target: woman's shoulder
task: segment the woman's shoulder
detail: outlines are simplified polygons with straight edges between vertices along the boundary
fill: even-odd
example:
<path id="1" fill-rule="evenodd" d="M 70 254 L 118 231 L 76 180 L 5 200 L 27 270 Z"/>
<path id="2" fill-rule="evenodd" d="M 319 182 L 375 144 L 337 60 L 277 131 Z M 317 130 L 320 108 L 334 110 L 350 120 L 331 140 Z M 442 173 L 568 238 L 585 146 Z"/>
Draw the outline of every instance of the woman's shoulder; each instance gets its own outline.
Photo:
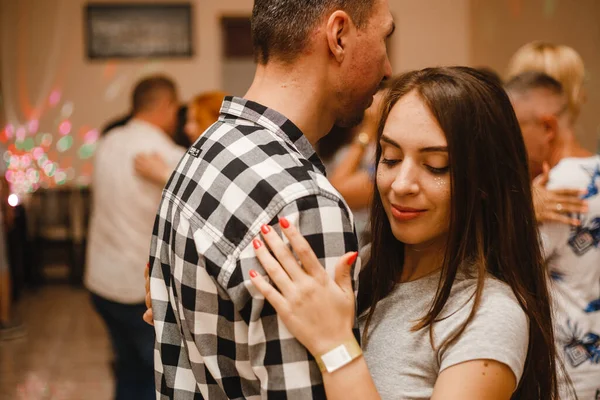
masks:
<path id="1" fill-rule="evenodd" d="M 489 274 L 487 274 L 484 281 L 484 285 L 481 302 L 482 307 L 490 308 L 493 310 L 504 309 L 511 310 L 515 313 L 525 315 L 525 313 L 520 304 L 513 290 L 510 285 L 496 278 Z"/>
<path id="2" fill-rule="evenodd" d="M 451 325 L 450 333 L 459 333 L 459 337 L 440 356 L 441 370 L 453 365 L 470 360 L 481 359 L 489 359 L 498 361 L 509 366 L 519 381 L 521 376 L 526 358 L 529 339 L 529 321 L 511 287 L 506 283 L 490 275 L 486 275 L 480 301 L 471 320 L 467 321 L 474 306 L 474 299 L 472 295 L 476 286 L 476 278 L 470 285 L 473 290 L 464 292 L 470 293 L 468 304 L 464 306 L 457 312 Z"/>
<path id="3" fill-rule="evenodd" d="M 476 337 L 483 340 L 490 335 L 503 340 L 521 336 L 528 337 L 529 323 L 527 315 L 521 306 L 510 285 L 486 273 L 479 302 L 475 305 L 475 297 L 478 281 L 473 277 L 456 281 L 450 298 L 442 315 L 440 328 L 446 333 L 445 337 L 452 337 L 454 333 L 462 332 L 468 336 Z M 473 307 L 477 308 L 472 316 Z"/>

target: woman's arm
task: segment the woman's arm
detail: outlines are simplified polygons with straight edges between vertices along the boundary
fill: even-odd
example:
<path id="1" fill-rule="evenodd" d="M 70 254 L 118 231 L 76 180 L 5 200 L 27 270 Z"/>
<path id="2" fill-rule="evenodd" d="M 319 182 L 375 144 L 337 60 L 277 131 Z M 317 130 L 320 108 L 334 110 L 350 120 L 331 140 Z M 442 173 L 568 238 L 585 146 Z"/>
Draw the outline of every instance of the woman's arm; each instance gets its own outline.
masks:
<path id="1" fill-rule="evenodd" d="M 494 360 L 471 360 L 445 369 L 437 378 L 431 400 L 461 399 L 466 400 L 506 400 L 510 398 L 516 387 L 516 379 L 514 374 L 510 368 L 505 364 Z"/>
<path id="2" fill-rule="evenodd" d="M 162 187 L 165 186 L 172 172 L 172 168 L 170 168 L 162 157 L 157 153 L 153 153 L 149 154 L 138 154 L 134 160 L 134 167 L 137 174 L 143 178 L 148 180 Z"/>
<path id="3" fill-rule="evenodd" d="M 251 280 L 258 290 L 273 307 L 289 331 L 317 358 L 353 338 L 352 327 L 354 322 L 355 302 L 350 276 L 356 253 L 348 253 L 342 257 L 336 268 L 334 280 L 330 278 L 321 266 L 308 243 L 292 225 L 282 219 L 280 225 L 300 263 L 279 236 L 271 229 L 263 229 L 263 237 L 269 248 L 261 241 L 255 238 L 254 245 L 257 256 L 271 280 L 272 284 L 254 271 L 250 271 Z M 516 386 L 516 377 L 507 364 L 494 360 L 468 360 L 445 368 L 437 379 L 432 399 L 457 400 L 509 400 Z M 364 399 L 368 400 L 380 398 L 365 361 L 362 356 L 331 373 L 323 372 L 323 380 L 328 400 Z"/>

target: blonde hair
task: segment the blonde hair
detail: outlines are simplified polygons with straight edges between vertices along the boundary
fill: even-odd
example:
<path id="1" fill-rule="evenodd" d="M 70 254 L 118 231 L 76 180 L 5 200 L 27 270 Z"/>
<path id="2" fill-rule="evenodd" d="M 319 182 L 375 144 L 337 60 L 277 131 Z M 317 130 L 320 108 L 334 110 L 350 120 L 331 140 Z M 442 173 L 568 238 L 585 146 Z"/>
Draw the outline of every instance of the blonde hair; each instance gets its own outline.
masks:
<path id="1" fill-rule="evenodd" d="M 527 44 L 522 47 L 514 54 L 509 63 L 508 74 L 508 80 L 524 72 L 531 71 L 536 71 L 545 73 L 560 82 L 567 97 L 568 101 L 568 107 L 572 120 L 576 120 L 579 115 L 582 104 L 584 101 L 583 86 L 585 75 L 585 69 L 583 61 L 579 54 L 573 48 L 563 45 L 558 45 L 539 41 L 535 41 Z"/>

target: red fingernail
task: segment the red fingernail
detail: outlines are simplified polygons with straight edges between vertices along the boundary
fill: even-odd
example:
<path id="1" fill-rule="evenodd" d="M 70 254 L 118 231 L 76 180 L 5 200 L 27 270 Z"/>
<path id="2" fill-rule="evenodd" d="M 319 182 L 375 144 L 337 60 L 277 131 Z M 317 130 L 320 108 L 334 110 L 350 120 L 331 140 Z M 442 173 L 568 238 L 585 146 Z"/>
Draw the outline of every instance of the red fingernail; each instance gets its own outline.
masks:
<path id="1" fill-rule="evenodd" d="M 256 249 L 258 249 L 262 246 L 262 242 L 258 239 L 254 239 L 253 242 L 253 247 Z"/>
<path id="2" fill-rule="evenodd" d="M 263 226 L 262 224 L 261 230 L 263 234 L 268 234 L 270 232 L 271 228 L 270 229 L 269 225 L 264 224 Z"/>
<path id="3" fill-rule="evenodd" d="M 280 217 L 282 218 L 279 218 L 279 222 L 281 227 L 285 229 L 289 228 L 290 224 L 288 220 L 284 217 Z"/>
<path id="4" fill-rule="evenodd" d="M 149 261 L 146 266 L 148 269 L 150 266 Z"/>
<path id="5" fill-rule="evenodd" d="M 355 252 L 348 260 L 347 264 L 350 265 L 352 265 L 356 260 L 358 256 L 358 252 Z"/>
<path id="6" fill-rule="evenodd" d="M 255 278 L 259 275 L 258 274 L 255 270 L 251 270 L 250 269 L 249 274 L 251 278 Z"/>

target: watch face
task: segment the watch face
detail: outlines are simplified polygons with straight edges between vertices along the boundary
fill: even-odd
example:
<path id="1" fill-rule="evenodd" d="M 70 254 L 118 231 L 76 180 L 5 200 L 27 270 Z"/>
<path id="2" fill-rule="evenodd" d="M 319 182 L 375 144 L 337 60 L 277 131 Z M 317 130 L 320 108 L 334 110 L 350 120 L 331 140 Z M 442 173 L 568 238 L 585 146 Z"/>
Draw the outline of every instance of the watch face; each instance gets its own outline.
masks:
<path id="1" fill-rule="evenodd" d="M 345 345 L 341 345 L 325 354 L 321 358 L 326 368 L 329 373 L 333 372 L 338 369 L 350 362 L 352 358 L 347 349 Z"/>

